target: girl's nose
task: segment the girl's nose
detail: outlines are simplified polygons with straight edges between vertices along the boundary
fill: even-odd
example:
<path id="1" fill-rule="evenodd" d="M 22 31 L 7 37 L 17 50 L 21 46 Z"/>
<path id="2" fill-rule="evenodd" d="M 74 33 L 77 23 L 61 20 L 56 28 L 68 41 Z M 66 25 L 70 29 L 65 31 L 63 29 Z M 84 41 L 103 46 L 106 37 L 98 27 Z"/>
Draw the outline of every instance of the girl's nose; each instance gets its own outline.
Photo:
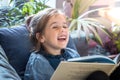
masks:
<path id="1" fill-rule="evenodd" d="M 61 27 L 61 31 L 64 32 L 68 30 L 67 28 L 63 27 Z"/>

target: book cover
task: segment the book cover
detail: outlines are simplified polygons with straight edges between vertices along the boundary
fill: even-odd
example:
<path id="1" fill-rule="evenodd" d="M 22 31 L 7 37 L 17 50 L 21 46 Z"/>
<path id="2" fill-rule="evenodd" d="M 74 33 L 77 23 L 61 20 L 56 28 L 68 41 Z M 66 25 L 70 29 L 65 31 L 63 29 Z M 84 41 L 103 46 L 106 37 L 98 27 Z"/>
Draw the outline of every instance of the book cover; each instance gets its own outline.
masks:
<path id="1" fill-rule="evenodd" d="M 110 63 L 117 64 L 117 61 L 116 63 L 117 60 L 114 60 L 113 58 L 113 60 L 108 57 L 101 55 L 95 55 L 91 56 L 87 56 L 76 58 L 69 59 L 66 61 L 73 62 L 92 62 L 105 63 Z"/>

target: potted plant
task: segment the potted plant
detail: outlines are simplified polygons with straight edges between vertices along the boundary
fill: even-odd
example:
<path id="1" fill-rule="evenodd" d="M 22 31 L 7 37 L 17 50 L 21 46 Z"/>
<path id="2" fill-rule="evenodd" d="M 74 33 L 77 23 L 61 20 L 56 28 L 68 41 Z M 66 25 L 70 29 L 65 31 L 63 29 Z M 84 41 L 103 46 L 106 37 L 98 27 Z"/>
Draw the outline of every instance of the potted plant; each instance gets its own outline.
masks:
<path id="1" fill-rule="evenodd" d="M 110 34 L 106 27 L 97 20 L 97 19 L 87 17 L 86 18 L 87 14 L 97 11 L 100 11 L 98 10 L 103 9 L 101 8 L 88 11 L 85 11 L 97 0 L 86 0 L 88 1 L 82 0 L 74 0 L 73 5 L 72 11 L 72 15 L 71 18 L 67 19 L 70 21 L 70 25 L 69 27 L 71 34 L 71 35 L 73 38 L 78 49 L 78 52 L 84 56 L 85 53 L 89 53 L 88 52 L 84 52 L 88 50 L 85 50 L 89 48 L 88 44 L 90 40 L 93 40 L 97 42 L 97 44 L 101 45 L 102 47 L 103 45 L 103 43 L 101 37 L 98 32 L 99 30 L 104 33 L 108 36 L 110 37 Z M 80 37 L 84 37 L 84 39 L 82 38 Z M 81 43 L 81 39 L 83 39 L 82 41 Z M 82 48 L 85 47 L 85 49 Z"/>

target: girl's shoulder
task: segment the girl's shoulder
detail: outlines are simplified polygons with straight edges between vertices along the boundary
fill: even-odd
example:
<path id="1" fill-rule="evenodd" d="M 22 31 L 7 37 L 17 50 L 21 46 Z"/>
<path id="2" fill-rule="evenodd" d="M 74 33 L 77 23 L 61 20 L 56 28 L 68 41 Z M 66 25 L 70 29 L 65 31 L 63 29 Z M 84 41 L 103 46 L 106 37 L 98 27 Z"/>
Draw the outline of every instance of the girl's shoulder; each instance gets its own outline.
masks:
<path id="1" fill-rule="evenodd" d="M 71 57 L 74 57 L 72 58 L 76 57 L 80 57 L 80 55 L 76 50 L 69 48 L 67 48 L 66 47 L 65 52 L 71 55 Z"/>
<path id="2" fill-rule="evenodd" d="M 50 65 L 48 60 L 42 55 L 38 53 L 34 52 L 32 52 L 28 61 L 27 65 L 32 66 L 36 68 L 39 66 L 39 67 L 43 67 L 43 66 L 51 69 L 52 71 L 52 69 L 51 65 Z M 42 65 L 41 66 L 41 64 L 42 64 Z"/>
<path id="3" fill-rule="evenodd" d="M 45 57 L 40 54 L 35 52 L 32 52 L 28 61 L 26 68 L 25 74 L 25 78 L 30 78 L 25 80 L 38 80 L 34 78 L 39 78 L 39 80 L 49 80 L 49 79 L 52 75 L 54 71 L 54 70 L 50 64 L 49 64 L 48 60 L 44 58 Z"/>
<path id="4" fill-rule="evenodd" d="M 42 62 L 48 62 L 46 58 L 42 55 L 38 53 L 34 52 L 32 52 L 29 58 L 30 63 L 31 62 L 34 62 L 36 61 L 39 62 L 37 61 Z"/>

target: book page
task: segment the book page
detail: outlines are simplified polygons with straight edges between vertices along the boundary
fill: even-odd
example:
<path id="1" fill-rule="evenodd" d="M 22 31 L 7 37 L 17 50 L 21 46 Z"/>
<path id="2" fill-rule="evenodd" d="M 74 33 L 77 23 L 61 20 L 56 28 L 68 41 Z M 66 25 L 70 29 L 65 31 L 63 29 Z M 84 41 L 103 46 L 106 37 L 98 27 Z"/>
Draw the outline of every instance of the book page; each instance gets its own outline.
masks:
<path id="1" fill-rule="evenodd" d="M 110 75 L 111 70 L 114 68 L 115 64 L 101 63 L 88 63 L 74 62 L 68 62 L 62 61 L 54 73 L 50 80 L 83 80 L 91 73 L 97 70 L 99 70 L 103 71 L 109 75 Z"/>

